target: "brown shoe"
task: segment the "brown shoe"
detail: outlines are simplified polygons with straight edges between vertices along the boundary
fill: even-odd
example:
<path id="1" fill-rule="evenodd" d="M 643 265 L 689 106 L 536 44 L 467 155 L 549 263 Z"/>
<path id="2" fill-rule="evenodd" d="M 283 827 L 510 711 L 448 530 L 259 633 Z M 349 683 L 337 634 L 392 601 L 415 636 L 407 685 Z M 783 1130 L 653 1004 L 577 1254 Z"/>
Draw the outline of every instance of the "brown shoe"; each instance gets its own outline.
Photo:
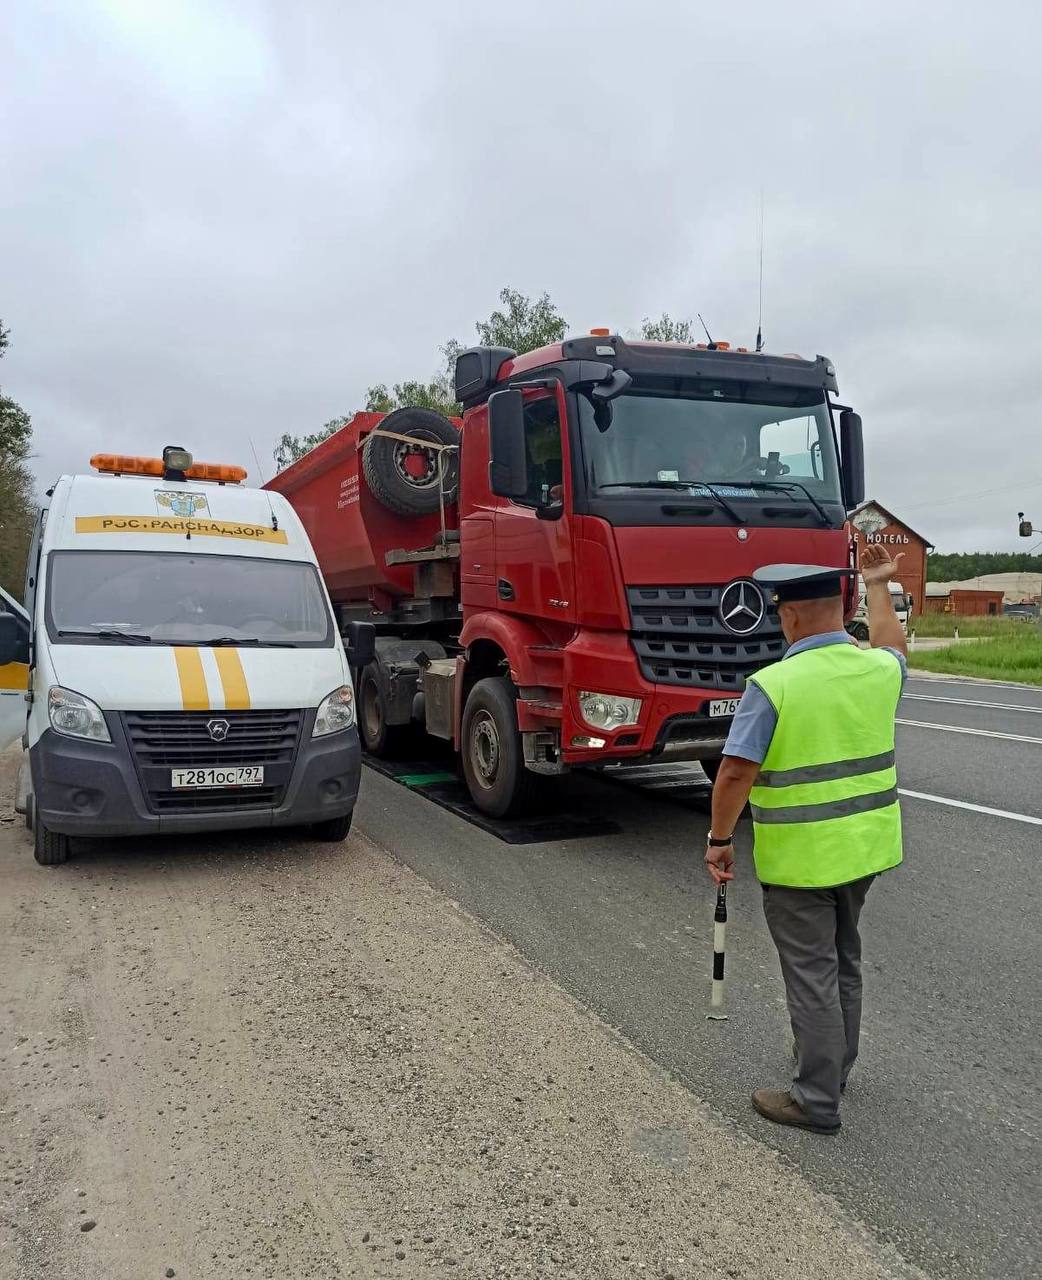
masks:
<path id="1" fill-rule="evenodd" d="M 767 1119 L 780 1124 L 800 1128 L 819 1133 L 836 1133 L 841 1126 L 839 1121 L 832 1125 L 820 1124 L 809 1117 L 787 1090 L 775 1089 L 758 1089 L 752 1093 L 752 1102 L 756 1110 Z"/>

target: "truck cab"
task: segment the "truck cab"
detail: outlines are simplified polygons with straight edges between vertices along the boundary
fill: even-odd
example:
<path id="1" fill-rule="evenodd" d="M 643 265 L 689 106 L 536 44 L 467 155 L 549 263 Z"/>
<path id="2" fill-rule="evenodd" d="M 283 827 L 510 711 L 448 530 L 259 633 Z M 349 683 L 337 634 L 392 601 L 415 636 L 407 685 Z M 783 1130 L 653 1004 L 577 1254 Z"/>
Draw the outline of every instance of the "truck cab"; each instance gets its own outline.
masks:
<path id="1" fill-rule="evenodd" d="M 0 673 L 26 661 L 21 717 L 7 717 L 5 738 L 23 737 L 25 748 L 18 804 L 34 828 L 36 860 L 50 865 L 66 860 L 71 836 L 102 837 L 309 824 L 323 839 L 343 839 L 349 828 L 358 787 L 360 760 L 349 662 L 307 534 L 282 496 L 240 487 L 246 473 L 235 467 L 195 463 L 184 450 L 170 446 L 161 459 L 98 455 L 91 461 L 99 474 L 60 477 L 41 516 L 30 556 L 25 597 L 25 643 L 0 619 Z M 361 628 L 355 634 L 363 661 L 367 636 Z"/>

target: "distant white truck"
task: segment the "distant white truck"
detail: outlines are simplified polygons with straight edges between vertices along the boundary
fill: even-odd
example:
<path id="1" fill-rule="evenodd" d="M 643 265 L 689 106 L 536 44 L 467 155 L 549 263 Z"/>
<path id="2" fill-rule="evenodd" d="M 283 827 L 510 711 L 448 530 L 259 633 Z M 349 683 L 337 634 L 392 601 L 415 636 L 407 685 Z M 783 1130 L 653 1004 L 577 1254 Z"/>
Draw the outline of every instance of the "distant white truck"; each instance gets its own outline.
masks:
<path id="1" fill-rule="evenodd" d="M 848 633 L 858 641 L 869 641 L 870 637 L 865 586 L 863 578 L 858 575 L 858 600 L 857 609 L 847 628 Z M 903 629 L 907 634 L 911 602 L 911 597 L 907 595 L 900 583 L 892 581 L 887 584 L 896 613 Z"/>

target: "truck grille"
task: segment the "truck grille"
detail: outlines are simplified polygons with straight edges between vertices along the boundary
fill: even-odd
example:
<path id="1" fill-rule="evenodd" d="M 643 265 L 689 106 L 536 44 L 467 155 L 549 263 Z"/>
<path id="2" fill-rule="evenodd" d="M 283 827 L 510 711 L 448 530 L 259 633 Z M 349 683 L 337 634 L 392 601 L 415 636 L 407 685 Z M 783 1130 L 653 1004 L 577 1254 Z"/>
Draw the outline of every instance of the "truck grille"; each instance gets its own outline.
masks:
<path id="1" fill-rule="evenodd" d="M 165 813 L 210 810 L 271 808 L 280 804 L 291 775 L 300 737 L 303 713 L 298 709 L 286 710 L 196 712 L 124 712 L 124 723 L 148 803 L 153 811 Z M 194 791 L 174 790 L 171 786 L 171 769 L 180 768 L 245 766 L 264 765 L 265 786 Z M 219 741 L 212 740 L 208 726 L 215 721 L 227 722 L 227 735 Z"/>
<path id="2" fill-rule="evenodd" d="M 743 692 L 747 677 L 784 654 L 786 647 L 776 612 L 768 611 L 755 631 L 746 636 L 736 636 L 724 626 L 719 615 L 720 596 L 728 583 L 718 586 L 658 587 L 628 587 L 627 594 L 631 617 L 631 640 L 643 676 L 653 683 L 714 689 L 733 695 Z"/>

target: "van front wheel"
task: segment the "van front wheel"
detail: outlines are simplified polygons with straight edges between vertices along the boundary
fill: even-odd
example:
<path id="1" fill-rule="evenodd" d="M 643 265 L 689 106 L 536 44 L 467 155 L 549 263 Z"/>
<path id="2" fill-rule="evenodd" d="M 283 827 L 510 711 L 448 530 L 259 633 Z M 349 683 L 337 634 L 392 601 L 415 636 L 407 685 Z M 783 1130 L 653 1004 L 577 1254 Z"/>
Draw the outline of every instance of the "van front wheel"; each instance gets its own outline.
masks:
<path id="1" fill-rule="evenodd" d="M 34 857 L 38 864 L 50 866 L 63 864 L 67 861 L 70 851 L 70 841 L 67 835 L 55 832 L 45 827 L 37 814 L 33 825 L 34 837 Z"/>

